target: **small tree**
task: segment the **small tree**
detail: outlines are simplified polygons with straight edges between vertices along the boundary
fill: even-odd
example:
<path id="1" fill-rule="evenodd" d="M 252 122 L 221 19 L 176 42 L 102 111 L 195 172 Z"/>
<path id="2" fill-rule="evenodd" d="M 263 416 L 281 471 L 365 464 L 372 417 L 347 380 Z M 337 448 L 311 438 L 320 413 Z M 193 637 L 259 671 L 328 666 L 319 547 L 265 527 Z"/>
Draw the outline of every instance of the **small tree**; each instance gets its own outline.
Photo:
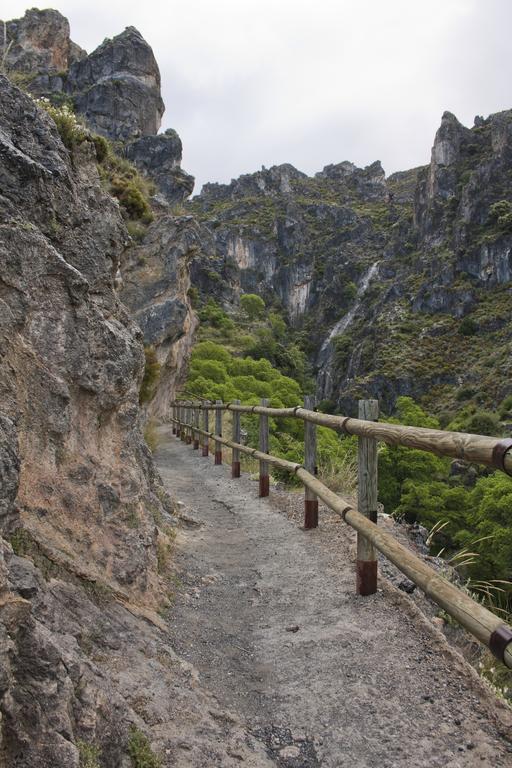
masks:
<path id="1" fill-rule="evenodd" d="M 250 320 L 254 320 L 262 318 L 264 316 L 265 308 L 265 303 L 261 297 L 255 294 L 243 294 L 240 298 L 240 306 Z"/>

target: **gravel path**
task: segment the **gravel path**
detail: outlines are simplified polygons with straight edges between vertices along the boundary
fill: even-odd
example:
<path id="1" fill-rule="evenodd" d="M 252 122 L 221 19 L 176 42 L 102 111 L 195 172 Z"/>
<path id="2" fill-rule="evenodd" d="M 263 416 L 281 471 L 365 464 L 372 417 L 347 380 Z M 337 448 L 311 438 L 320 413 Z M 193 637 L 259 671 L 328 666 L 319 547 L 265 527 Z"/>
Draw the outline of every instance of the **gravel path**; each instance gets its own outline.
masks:
<path id="1" fill-rule="evenodd" d="M 353 768 L 415 766 L 452 768 L 512 766 L 511 712 L 494 699 L 468 664 L 448 646 L 442 634 L 424 618 L 408 597 L 381 579 L 378 594 L 363 599 L 354 594 L 353 535 L 333 515 L 321 516 L 319 529 L 306 532 L 279 510 L 279 499 L 257 499 L 257 484 L 246 475 L 232 481 L 228 466 L 218 467 L 172 436 L 169 427 L 161 427 L 163 441 L 156 454 L 158 468 L 170 492 L 185 503 L 185 514 L 200 524 L 184 524 L 180 530 L 174 557 L 181 585 L 171 618 L 171 634 L 175 650 L 197 669 L 199 684 L 244 725 L 248 743 L 256 741 L 264 747 L 264 757 L 250 764 L 300 768 Z M 192 757 L 181 765 L 197 766 Z"/>

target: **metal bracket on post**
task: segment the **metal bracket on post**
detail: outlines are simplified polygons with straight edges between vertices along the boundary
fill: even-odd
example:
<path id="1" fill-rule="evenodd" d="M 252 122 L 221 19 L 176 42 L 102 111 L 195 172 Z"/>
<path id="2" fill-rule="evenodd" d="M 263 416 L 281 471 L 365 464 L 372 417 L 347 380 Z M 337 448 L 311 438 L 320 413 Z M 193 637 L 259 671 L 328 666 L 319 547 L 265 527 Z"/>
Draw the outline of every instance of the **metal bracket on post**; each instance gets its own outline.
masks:
<path id="1" fill-rule="evenodd" d="M 259 414 L 259 450 L 263 453 L 268 454 L 269 450 L 269 423 L 268 416 L 264 414 Z M 259 497 L 265 497 L 269 496 L 269 467 L 267 462 L 259 460 Z M 261 401 L 261 406 L 268 407 L 269 403 L 268 399 L 264 398 Z"/>
<path id="2" fill-rule="evenodd" d="M 222 437 L 222 408 L 218 407 L 215 411 L 215 434 Z M 215 441 L 215 465 L 222 465 L 222 445 L 219 441 Z M 222 400 L 216 400 L 216 406 L 222 406 Z"/>
<path id="3" fill-rule="evenodd" d="M 240 416 L 240 412 L 236 411 L 232 411 L 232 442 L 240 444 L 241 436 Z M 240 450 L 237 448 L 232 448 L 232 478 L 240 478 Z M 240 405 L 240 400 L 234 400 L 233 405 Z"/>
<path id="4" fill-rule="evenodd" d="M 306 421 L 304 424 L 304 466 L 306 470 L 312 474 L 316 474 L 316 427 L 313 423 Z M 318 499 L 315 493 L 305 486 L 305 505 L 304 528 L 309 529 L 318 527 Z M 308 410 L 314 410 L 315 404 L 315 397 L 311 395 L 304 397 L 304 408 Z"/>
<path id="5" fill-rule="evenodd" d="M 374 438 L 358 437 L 358 510 L 373 522 L 377 520 L 377 442 Z M 377 589 L 377 563 L 376 550 L 370 541 L 358 532 L 357 537 L 357 594 L 364 596 L 374 594 Z M 359 400 L 358 418 L 368 421 L 377 421 L 379 414 L 379 405 L 377 400 Z"/>

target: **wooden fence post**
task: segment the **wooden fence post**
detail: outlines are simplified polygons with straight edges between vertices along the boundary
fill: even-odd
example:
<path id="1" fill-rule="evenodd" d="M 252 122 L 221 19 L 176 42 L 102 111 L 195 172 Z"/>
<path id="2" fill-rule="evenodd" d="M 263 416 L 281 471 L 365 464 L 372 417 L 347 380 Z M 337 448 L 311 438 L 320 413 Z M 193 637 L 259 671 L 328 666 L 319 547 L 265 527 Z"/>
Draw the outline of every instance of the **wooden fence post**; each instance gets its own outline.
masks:
<path id="1" fill-rule="evenodd" d="M 185 425 L 186 418 L 185 413 L 185 409 L 183 406 L 183 402 L 180 406 L 180 420 L 181 422 L 180 437 L 183 442 L 185 442 L 185 437 L 187 429 Z"/>
<path id="2" fill-rule="evenodd" d="M 215 410 L 215 434 L 222 437 L 222 416 L 223 412 L 220 407 Z M 219 441 L 215 441 L 215 465 L 222 465 L 222 445 Z M 216 405 L 222 405 L 222 400 L 216 400 Z"/>
<path id="3" fill-rule="evenodd" d="M 269 423 L 268 416 L 260 413 L 259 420 L 259 450 L 264 453 L 268 454 L 269 450 Z M 268 463 L 264 461 L 259 461 L 259 497 L 267 497 L 269 494 L 269 468 Z M 269 403 L 268 399 L 264 398 L 261 401 L 261 406 L 268 407 Z"/>
<path id="4" fill-rule="evenodd" d="M 180 419 L 180 409 L 179 404 L 176 404 L 175 411 L 175 418 L 177 419 L 177 423 Z M 176 431 L 175 433 L 178 439 L 180 436 L 180 424 L 176 423 Z"/>
<path id="5" fill-rule="evenodd" d="M 358 510 L 373 522 L 377 523 L 377 440 L 370 438 L 358 437 Z M 357 537 L 357 593 L 364 596 L 374 594 L 377 589 L 377 560 L 374 545 L 365 537 L 358 532 Z M 358 415 L 360 419 L 376 421 L 379 415 L 379 405 L 377 400 L 360 400 L 358 406 Z"/>
<path id="6" fill-rule="evenodd" d="M 176 424 L 174 420 L 176 417 L 176 406 L 173 404 L 171 407 L 172 430 L 172 434 L 176 436 Z"/>
<path id="7" fill-rule="evenodd" d="M 186 414 L 187 431 L 186 438 L 186 444 L 189 445 L 192 443 L 192 411 L 190 407 L 191 403 L 190 401 L 187 401 L 186 406 L 187 406 L 185 410 Z"/>
<path id="8" fill-rule="evenodd" d="M 194 442 L 193 446 L 194 450 L 199 450 L 199 432 L 197 431 L 199 428 L 199 403 L 196 403 L 194 410 L 194 425 L 196 430 L 194 433 Z"/>
<path id="9" fill-rule="evenodd" d="M 204 432 L 209 432 L 209 415 L 208 406 L 210 405 L 210 401 L 205 401 L 203 404 L 203 424 L 202 428 Z M 208 457 L 209 453 L 209 439 L 207 435 L 203 435 L 202 450 L 202 457 Z"/>
<path id="10" fill-rule="evenodd" d="M 241 437 L 240 413 L 234 410 L 232 413 L 232 441 L 239 444 Z M 232 448 L 232 478 L 240 478 L 240 452 L 238 448 Z M 233 405 L 240 405 L 240 400 L 233 400 Z"/>
<path id="11" fill-rule="evenodd" d="M 306 421 L 304 424 L 304 466 L 307 471 L 316 476 L 316 427 L 313 423 Z M 318 499 L 315 493 L 305 486 L 305 505 L 304 528 L 309 529 L 318 527 Z M 304 408 L 310 410 L 314 410 L 315 404 L 315 397 L 311 395 L 304 397 Z"/>

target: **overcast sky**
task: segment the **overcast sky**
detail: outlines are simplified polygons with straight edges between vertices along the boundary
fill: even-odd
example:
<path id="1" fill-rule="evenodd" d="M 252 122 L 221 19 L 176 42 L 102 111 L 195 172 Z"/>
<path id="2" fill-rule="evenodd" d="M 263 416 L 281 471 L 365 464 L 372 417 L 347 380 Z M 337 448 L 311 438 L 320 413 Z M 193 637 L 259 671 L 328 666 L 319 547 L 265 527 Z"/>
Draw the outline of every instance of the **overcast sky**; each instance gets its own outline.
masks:
<path id="1" fill-rule="evenodd" d="M 225 181 L 244 173 L 288 161 L 310 175 L 330 163 L 349 160 L 363 166 L 379 158 L 388 174 L 428 162 L 434 134 L 444 110 L 453 111 L 464 124 L 472 125 L 475 114 L 484 115 L 512 107 L 512 57 L 509 50 L 512 25 L 512 0 L 258 0 L 144 0 L 63 0 L 53 5 L 70 19 L 72 38 L 89 52 L 102 42 L 130 25 L 136 26 L 153 48 L 161 70 L 163 97 L 167 107 L 161 128 L 174 127 L 180 134 L 184 147 L 183 168 L 196 176 L 196 193 L 204 181 Z M 33 4 L 15 0 L 1 0 L 1 14 L 6 19 L 18 17 Z"/>

